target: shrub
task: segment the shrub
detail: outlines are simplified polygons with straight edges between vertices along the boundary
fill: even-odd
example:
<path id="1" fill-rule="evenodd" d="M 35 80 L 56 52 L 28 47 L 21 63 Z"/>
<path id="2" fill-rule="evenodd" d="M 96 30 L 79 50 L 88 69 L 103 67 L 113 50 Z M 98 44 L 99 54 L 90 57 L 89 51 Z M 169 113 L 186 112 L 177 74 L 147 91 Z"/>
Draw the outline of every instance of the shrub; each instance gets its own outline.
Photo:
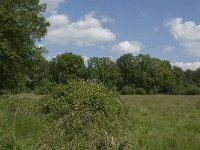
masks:
<path id="1" fill-rule="evenodd" d="M 173 89 L 172 94 L 177 95 L 183 95 L 185 90 L 185 87 L 182 85 L 178 85 Z"/>
<path id="2" fill-rule="evenodd" d="M 146 93 L 146 91 L 142 88 L 136 88 L 135 93 L 135 94 L 140 95 L 145 95 Z"/>
<path id="3" fill-rule="evenodd" d="M 42 99 L 41 103 L 40 111 L 47 116 L 50 121 L 56 122 L 56 126 L 55 126 L 58 137 L 56 139 L 62 140 L 62 135 L 66 142 L 66 146 L 70 149 L 105 149 L 107 148 L 116 149 L 120 144 L 123 140 L 123 126 L 125 117 L 126 109 L 116 92 L 110 90 L 102 85 L 88 82 L 80 81 L 72 81 L 65 85 L 61 85 L 56 87 L 51 94 L 46 96 Z"/>
<path id="4" fill-rule="evenodd" d="M 134 95 L 135 93 L 135 86 L 124 86 L 121 90 L 121 94 L 124 95 Z"/>
<path id="5" fill-rule="evenodd" d="M 187 86 L 184 90 L 184 94 L 187 95 L 199 95 L 200 93 L 200 88 L 197 87 L 192 85 Z"/>
<path id="6" fill-rule="evenodd" d="M 35 88 L 34 93 L 39 95 L 40 94 L 47 94 L 52 93 L 53 89 L 53 88 L 55 85 L 55 84 L 50 82 L 46 82 L 45 84 L 38 86 Z"/>

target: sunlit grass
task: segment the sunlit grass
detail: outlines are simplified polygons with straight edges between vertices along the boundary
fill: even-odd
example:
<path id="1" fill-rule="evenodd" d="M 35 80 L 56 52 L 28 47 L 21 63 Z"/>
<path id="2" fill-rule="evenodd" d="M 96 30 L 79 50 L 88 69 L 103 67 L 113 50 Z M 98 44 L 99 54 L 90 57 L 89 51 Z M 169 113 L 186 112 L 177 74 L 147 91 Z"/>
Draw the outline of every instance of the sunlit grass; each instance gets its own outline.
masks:
<path id="1" fill-rule="evenodd" d="M 128 119 L 126 123 L 126 127 L 124 132 L 128 132 L 127 139 L 131 146 L 128 148 L 133 149 L 166 150 L 200 150 L 200 96 L 167 96 L 169 95 L 142 96 L 136 95 L 138 96 L 122 96 L 122 98 L 130 107 L 130 114 L 126 114 Z M 34 108 L 38 104 L 38 100 L 43 96 L 31 94 L 21 94 L 19 95 L 9 95 L 0 97 L 0 149 L 34 149 L 32 150 L 41 149 L 47 149 L 44 144 L 49 145 L 54 139 L 55 129 L 53 125 L 44 119 Z M 52 149 L 59 149 L 59 142 L 56 146 L 52 145 Z M 62 144 L 67 141 L 60 141 L 60 144 Z"/>
<path id="2" fill-rule="evenodd" d="M 155 150 L 155 149 L 162 150 L 166 149 L 170 150 L 172 149 L 176 149 L 184 150 L 182 149 L 192 150 L 196 150 L 200 149 L 200 104 L 200 96 L 177 96 L 159 95 L 154 96 L 123 96 L 126 103 L 132 107 L 131 112 L 134 117 L 133 128 L 129 132 L 129 137 L 137 140 L 139 146 L 144 149 L 148 149 Z"/>

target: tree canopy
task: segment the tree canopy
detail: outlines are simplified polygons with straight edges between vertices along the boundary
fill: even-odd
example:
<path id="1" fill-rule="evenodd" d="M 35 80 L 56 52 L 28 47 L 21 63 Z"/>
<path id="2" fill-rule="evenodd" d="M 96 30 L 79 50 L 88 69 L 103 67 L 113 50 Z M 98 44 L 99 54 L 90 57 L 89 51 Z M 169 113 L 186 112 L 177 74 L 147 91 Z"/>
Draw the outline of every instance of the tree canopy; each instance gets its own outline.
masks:
<path id="1" fill-rule="evenodd" d="M 85 72 L 85 67 L 83 58 L 81 56 L 70 53 L 66 53 L 59 55 L 50 62 L 50 67 L 51 81 L 55 82 L 56 83 L 66 83 L 71 79 L 79 79 L 84 78 Z"/>
<path id="2" fill-rule="evenodd" d="M 88 59 L 88 78 L 91 80 L 96 80 L 97 82 L 101 82 L 108 86 L 112 87 L 116 87 L 119 83 L 121 80 L 121 76 L 118 68 L 115 62 L 113 62 L 110 58 L 106 57 L 101 58 L 95 57 Z"/>
<path id="3" fill-rule="evenodd" d="M 128 85 L 134 85 L 138 87 L 145 89 L 148 93 L 149 92 L 151 91 L 155 93 L 160 92 L 166 92 L 172 90 L 172 89 L 174 85 L 174 78 L 171 65 L 168 61 L 161 60 L 156 58 L 152 58 L 148 55 L 139 54 L 139 55 L 134 56 L 131 54 L 126 54 L 117 59 L 117 64 L 120 70 L 122 77 L 122 87 Z"/>
<path id="4" fill-rule="evenodd" d="M 39 0 L 1 0 L 0 11 L 0 70 L 0 89 L 9 88 L 15 88 L 20 86 L 26 77 L 27 71 L 32 64 L 44 51 L 43 49 L 36 46 L 36 42 L 44 38 L 47 32 L 47 28 L 49 24 L 46 20 L 43 15 L 46 5 L 39 5 Z"/>

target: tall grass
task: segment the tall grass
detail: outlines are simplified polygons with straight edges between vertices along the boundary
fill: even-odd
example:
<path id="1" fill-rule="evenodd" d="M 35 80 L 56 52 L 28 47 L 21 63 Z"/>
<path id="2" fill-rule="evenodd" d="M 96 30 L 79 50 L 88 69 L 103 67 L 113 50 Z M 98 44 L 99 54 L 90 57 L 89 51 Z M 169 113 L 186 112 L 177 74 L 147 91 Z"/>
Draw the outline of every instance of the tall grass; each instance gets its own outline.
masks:
<path id="1" fill-rule="evenodd" d="M 130 106 L 129 113 L 126 113 L 126 119 L 124 119 L 125 128 L 121 131 L 126 134 L 126 137 L 122 137 L 123 140 L 117 148 L 107 147 L 103 146 L 106 140 L 112 140 L 112 136 L 107 134 L 106 138 L 98 141 L 102 150 L 107 149 L 154 150 L 199 150 L 200 148 L 200 96 L 174 96 L 160 95 L 148 96 L 146 95 L 142 96 L 136 95 L 138 96 L 122 96 L 124 103 Z M 98 149 L 98 147 L 94 148 L 90 145 L 88 145 L 88 139 L 84 139 L 80 142 L 80 137 L 76 136 L 69 143 L 69 138 L 64 133 L 62 134 L 56 130 L 57 121 L 49 121 L 46 115 L 40 114 L 38 110 L 38 105 L 42 102 L 39 100 L 43 97 L 33 94 L 22 94 L 18 95 L 0 96 L 0 150 L 36 150 L 41 149 L 45 150 L 58 149 L 79 149 L 84 150 L 91 146 L 91 149 Z"/>
<path id="2" fill-rule="evenodd" d="M 141 149 L 158 150 L 199 150 L 200 148 L 200 103 L 200 96 L 177 96 L 159 95 L 154 96 L 123 96 L 126 103 L 132 107 L 131 113 L 134 115 L 134 126 L 130 129 L 129 134 L 129 139 L 136 139 Z"/>
<path id="3" fill-rule="evenodd" d="M 13 96 L 6 96 L 0 97 L 0 149 L 2 150 L 7 149 L 5 150 L 20 149 L 38 149 L 37 144 L 38 143 L 40 142 L 41 138 L 47 136 L 49 133 L 51 128 L 48 125 L 43 119 L 38 117 L 35 113 L 34 110 L 34 106 L 37 102 L 37 99 L 29 98 L 31 95 L 26 95 L 26 98 L 21 98 L 24 96 L 22 95 L 17 95 L 17 97 L 12 95 Z"/>

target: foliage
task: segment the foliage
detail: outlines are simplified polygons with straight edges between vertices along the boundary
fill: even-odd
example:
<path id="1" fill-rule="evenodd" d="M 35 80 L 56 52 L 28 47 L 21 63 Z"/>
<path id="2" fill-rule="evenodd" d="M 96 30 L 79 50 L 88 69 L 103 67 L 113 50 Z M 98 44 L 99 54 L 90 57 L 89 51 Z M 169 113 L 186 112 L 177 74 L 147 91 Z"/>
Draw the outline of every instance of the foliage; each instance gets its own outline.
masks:
<path id="1" fill-rule="evenodd" d="M 197 87 L 193 85 L 188 85 L 184 90 L 183 94 L 188 95 L 199 95 L 200 93 L 200 88 Z"/>
<path id="2" fill-rule="evenodd" d="M 128 86 L 129 85 L 125 86 L 120 90 L 122 91 L 120 91 L 122 95 L 134 95 L 135 93 L 135 86 L 134 85 Z"/>
<path id="3" fill-rule="evenodd" d="M 51 75 L 50 80 L 56 83 L 66 83 L 71 79 L 80 79 L 84 78 L 85 74 L 85 68 L 84 61 L 82 57 L 78 55 L 70 53 L 64 53 L 60 55 L 59 55 L 50 62 L 50 70 L 49 70 Z"/>
<path id="4" fill-rule="evenodd" d="M 195 71 L 189 70 L 189 69 L 184 72 L 187 79 L 188 83 L 193 85 L 197 87 L 200 87 L 200 77 L 199 79 L 200 75 L 200 68 Z"/>
<path id="5" fill-rule="evenodd" d="M 145 95 L 146 93 L 146 91 L 142 88 L 136 88 L 135 90 L 135 94 L 138 95 Z"/>
<path id="6" fill-rule="evenodd" d="M 38 0 L 1 0 L 0 11 L 0 24 L 1 28 L 0 29 L 0 89 L 15 89 L 19 90 L 24 85 L 26 78 L 27 68 L 31 67 L 33 62 L 44 52 L 44 50 L 35 46 L 35 42 L 41 39 L 46 35 L 49 24 L 45 19 L 43 15 L 45 9 L 45 5 L 40 5 Z"/>
<path id="7" fill-rule="evenodd" d="M 32 68 L 31 66 L 28 70 L 27 76 L 26 87 L 30 89 L 30 90 L 34 90 L 36 86 L 37 87 L 39 86 L 44 87 L 49 81 L 49 62 L 42 56 L 38 56 L 36 60 L 32 63 Z"/>
<path id="8" fill-rule="evenodd" d="M 88 149 L 95 149 L 117 148 L 122 141 L 123 137 L 122 130 L 123 132 L 123 121 L 125 118 L 126 109 L 121 102 L 117 93 L 106 88 L 102 85 L 88 82 L 81 81 L 79 82 L 75 81 L 71 81 L 67 85 L 61 86 L 57 86 L 51 94 L 43 98 L 40 110 L 42 114 L 46 114 L 51 121 L 56 121 L 56 129 L 55 129 L 59 136 L 63 135 L 68 142 L 68 149 L 69 148 L 80 149 L 79 145 L 83 146 Z M 72 143 L 70 146 L 69 144 Z"/>
<path id="9" fill-rule="evenodd" d="M 90 80 L 94 80 L 98 82 L 101 82 L 110 87 L 115 87 L 119 84 L 121 80 L 121 76 L 118 68 L 115 62 L 113 62 L 110 58 L 106 57 L 101 58 L 95 57 L 88 59 L 88 67 L 87 69 L 88 73 L 88 77 Z"/>
<path id="10" fill-rule="evenodd" d="M 117 59 L 117 64 L 120 69 L 120 70 L 122 77 L 122 86 L 134 84 L 137 87 L 141 87 L 147 91 L 149 93 L 153 91 L 153 93 L 158 93 L 156 92 L 165 93 L 171 93 L 171 92 L 175 85 L 175 79 L 170 63 L 167 61 L 161 60 L 156 58 L 152 58 L 148 55 L 144 55 L 140 54 L 136 56 L 134 56 L 131 54 L 126 54 Z"/>
<path id="11" fill-rule="evenodd" d="M 150 95 L 146 96 L 140 95 L 136 95 L 132 96 L 122 96 L 123 101 L 132 109 L 128 109 L 128 113 L 124 113 L 126 119 L 122 121 L 124 125 L 122 131 L 126 136 L 126 140 L 122 140 L 118 149 L 134 150 L 147 149 L 152 150 L 156 149 L 161 150 L 165 149 L 188 150 L 198 150 L 200 146 L 199 140 L 200 138 L 200 120 L 199 116 L 200 110 L 200 100 L 199 96 L 184 96 L 162 95 Z M 0 96 L 0 150 L 9 149 L 18 149 L 22 150 L 33 149 L 47 149 L 51 150 L 56 149 L 81 149 L 85 150 L 90 149 L 116 149 L 112 147 L 107 148 L 105 142 L 109 143 L 112 138 L 110 134 L 102 134 L 94 139 L 98 138 L 97 147 L 93 147 L 93 142 L 88 142 L 89 140 L 93 141 L 93 139 L 87 138 L 74 137 L 77 141 L 73 141 L 69 144 L 69 137 L 66 136 L 65 132 L 57 132 L 62 129 L 58 126 L 60 119 L 51 119 L 54 121 L 49 121 L 48 115 L 42 115 L 38 113 L 38 105 L 42 103 L 40 101 L 41 95 L 28 94 L 24 93 L 25 94 L 7 95 Z M 116 137 L 112 134 L 114 141 L 116 141 Z M 115 131 L 115 128 L 110 129 Z M 124 137 L 117 134 L 122 138 Z M 120 129 L 116 127 L 118 131 Z"/>
<path id="12" fill-rule="evenodd" d="M 180 85 L 178 85 L 173 89 L 172 94 L 175 95 L 184 95 L 185 87 Z"/>
<path id="13" fill-rule="evenodd" d="M 48 94 L 53 92 L 54 88 L 54 86 L 55 86 L 57 85 L 51 82 L 47 81 L 45 82 L 41 85 L 35 87 L 34 92 L 35 94 L 39 95 L 43 95 Z"/>

